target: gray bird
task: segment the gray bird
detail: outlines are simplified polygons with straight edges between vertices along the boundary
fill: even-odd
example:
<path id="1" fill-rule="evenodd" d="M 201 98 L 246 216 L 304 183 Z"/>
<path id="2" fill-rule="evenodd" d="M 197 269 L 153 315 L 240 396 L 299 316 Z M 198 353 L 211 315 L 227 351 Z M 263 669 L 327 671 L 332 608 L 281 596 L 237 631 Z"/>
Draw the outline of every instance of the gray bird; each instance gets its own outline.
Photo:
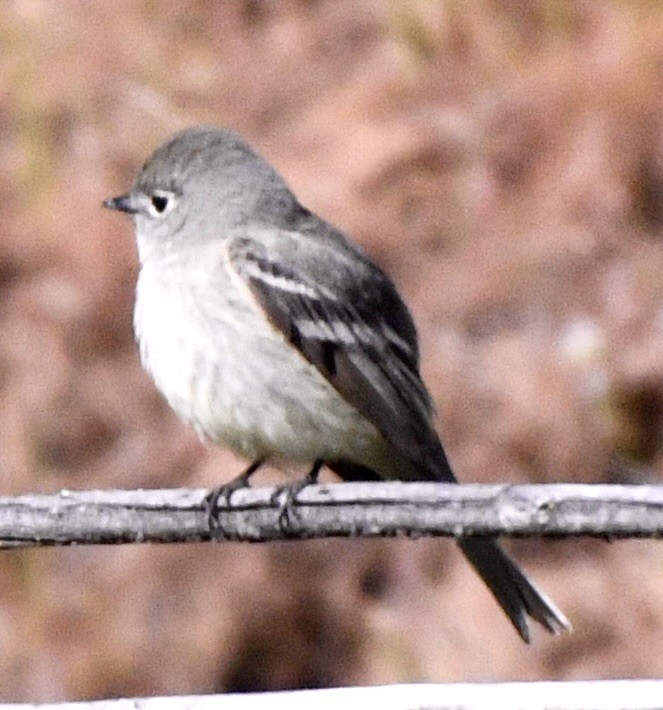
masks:
<path id="1" fill-rule="evenodd" d="M 313 466 L 306 481 L 313 482 L 324 464 L 346 481 L 457 481 L 432 422 L 432 402 L 419 373 L 419 349 L 413 319 L 391 280 L 348 237 L 301 205 L 278 172 L 250 148 L 236 133 L 212 127 L 195 127 L 180 132 L 161 145 L 145 163 L 130 192 L 106 201 L 103 206 L 130 214 L 134 220 L 140 265 L 133 322 L 142 362 L 173 409 L 204 438 L 228 447 L 252 463 L 231 485 L 242 485 L 267 460 L 297 462 Z M 527 577 L 493 538 L 460 538 L 457 543 L 525 641 L 529 642 L 528 615 L 554 634 L 572 628 L 563 613 Z"/>

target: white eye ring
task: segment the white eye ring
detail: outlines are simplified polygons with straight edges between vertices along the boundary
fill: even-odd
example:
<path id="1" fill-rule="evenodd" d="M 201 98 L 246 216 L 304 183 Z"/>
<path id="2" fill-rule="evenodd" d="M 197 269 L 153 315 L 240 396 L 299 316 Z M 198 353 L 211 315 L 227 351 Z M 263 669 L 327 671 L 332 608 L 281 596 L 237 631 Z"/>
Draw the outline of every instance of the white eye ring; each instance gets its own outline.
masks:
<path id="1" fill-rule="evenodd" d="M 162 217 L 174 208 L 174 207 L 177 202 L 177 195 L 170 191 L 156 189 L 148 197 L 148 210 L 151 216 L 155 218 Z"/>

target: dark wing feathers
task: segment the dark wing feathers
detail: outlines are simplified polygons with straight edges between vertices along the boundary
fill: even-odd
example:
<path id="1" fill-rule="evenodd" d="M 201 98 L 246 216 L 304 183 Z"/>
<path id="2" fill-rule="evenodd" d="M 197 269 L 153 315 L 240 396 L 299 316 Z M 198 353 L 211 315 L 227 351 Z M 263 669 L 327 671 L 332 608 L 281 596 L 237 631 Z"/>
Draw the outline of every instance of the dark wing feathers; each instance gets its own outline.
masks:
<path id="1" fill-rule="evenodd" d="M 430 422 L 432 405 L 418 372 L 418 354 L 415 329 L 408 311 L 389 280 L 359 252 L 348 255 L 342 250 L 351 248 L 345 242 L 337 243 L 330 249 L 308 237 L 283 230 L 269 245 L 246 236 L 238 236 L 230 243 L 228 252 L 232 268 L 246 282 L 271 321 L 300 352 L 334 385 L 341 395 L 371 422 L 400 455 L 422 470 L 422 477 L 450 479 L 451 474 L 437 436 Z"/>
<path id="2" fill-rule="evenodd" d="M 404 465 L 422 479 L 451 481 L 455 479 L 439 440 L 430 422 L 431 406 L 426 390 L 419 376 L 415 328 L 408 312 L 390 281 L 341 235 L 330 230 L 321 238 L 288 232 L 265 235 L 258 241 L 244 237 L 233 239 L 229 249 L 231 266 L 247 284 L 272 322 L 299 351 L 335 386 L 339 393 L 370 421 L 392 446 Z M 529 642 L 528 614 L 554 634 L 571 627 L 567 619 L 544 594 L 537 589 L 493 539 L 461 538 L 459 542 L 462 550 L 489 588 L 523 639 Z M 327 462 L 344 480 L 377 480 L 381 473 L 351 461 Z M 403 478 L 410 479 L 412 473 L 404 473 Z"/>

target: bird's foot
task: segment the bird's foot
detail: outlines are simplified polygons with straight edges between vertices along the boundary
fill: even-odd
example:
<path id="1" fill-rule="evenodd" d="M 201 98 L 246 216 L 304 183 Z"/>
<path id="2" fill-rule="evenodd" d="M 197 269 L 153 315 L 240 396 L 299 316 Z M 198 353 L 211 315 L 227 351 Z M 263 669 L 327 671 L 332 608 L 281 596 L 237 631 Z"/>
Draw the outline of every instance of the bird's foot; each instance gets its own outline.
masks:
<path id="1" fill-rule="evenodd" d="M 244 471 L 229 482 L 218 487 L 211 489 L 206 495 L 203 502 L 203 508 L 205 512 L 207 520 L 209 533 L 212 540 L 216 540 L 220 538 L 219 514 L 220 510 L 230 508 L 232 495 L 236 491 L 241 489 L 250 487 L 250 478 L 265 461 L 261 459 L 254 462 Z"/>
<path id="2" fill-rule="evenodd" d="M 279 528 L 284 535 L 288 536 L 292 531 L 297 518 L 296 510 L 297 502 L 297 495 L 306 487 L 317 482 L 319 472 L 323 464 L 323 461 L 316 461 L 306 477 L 299 481 L 282 486 L 277 487 L 270 500 L 271 503 L 278 506 L 278 522 Z"/>

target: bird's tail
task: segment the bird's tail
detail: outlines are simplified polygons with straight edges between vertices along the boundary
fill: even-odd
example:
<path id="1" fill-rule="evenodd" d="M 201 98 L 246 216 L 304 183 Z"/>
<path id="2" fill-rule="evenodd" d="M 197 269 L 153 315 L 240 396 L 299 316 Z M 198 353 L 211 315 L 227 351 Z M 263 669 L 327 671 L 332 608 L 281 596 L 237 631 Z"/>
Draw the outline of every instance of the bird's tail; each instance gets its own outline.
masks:
<path id="1" fill-rule="evenodd" d="M 457 542 L 468 560 L 486 584 L 524 641 L 529 644 L 530 638 L 527 617 L 531 617 L 553 634 L 572 630 L 572 626 L 563 613 L 556 606 L 548 596 L 536 587 L 511 558 L 505 553 L 496 540 L 488 538 L 462 538 Z"/>

